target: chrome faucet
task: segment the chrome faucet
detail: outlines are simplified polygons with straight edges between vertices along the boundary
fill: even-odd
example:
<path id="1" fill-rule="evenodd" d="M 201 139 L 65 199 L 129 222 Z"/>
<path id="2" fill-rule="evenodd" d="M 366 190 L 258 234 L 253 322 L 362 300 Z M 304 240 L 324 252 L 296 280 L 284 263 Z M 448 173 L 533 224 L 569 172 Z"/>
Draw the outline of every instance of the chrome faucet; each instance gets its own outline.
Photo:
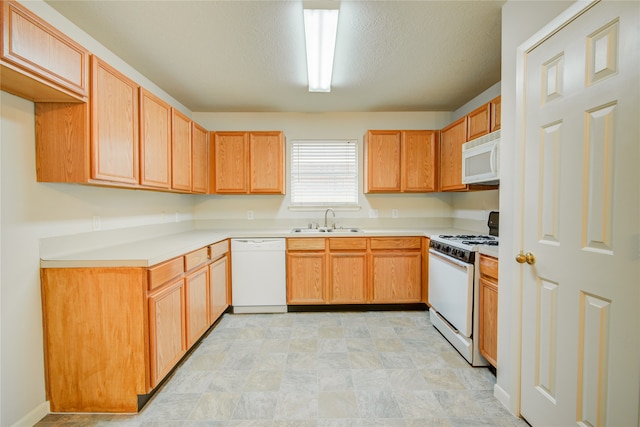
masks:
<path id="1" fill-rule="evenodd" d="M 334 210 L 331 208 L 327 208 L 329 209 L 326 209 L 324 217 L 324 227 L 326 228 L 328 227 L 327 220 L 327 216 L 330 211 L 333 215 L 334 220 L 336 216 Z M 334 221 L 334 225 L 335 227 L 335 223 Z"/>

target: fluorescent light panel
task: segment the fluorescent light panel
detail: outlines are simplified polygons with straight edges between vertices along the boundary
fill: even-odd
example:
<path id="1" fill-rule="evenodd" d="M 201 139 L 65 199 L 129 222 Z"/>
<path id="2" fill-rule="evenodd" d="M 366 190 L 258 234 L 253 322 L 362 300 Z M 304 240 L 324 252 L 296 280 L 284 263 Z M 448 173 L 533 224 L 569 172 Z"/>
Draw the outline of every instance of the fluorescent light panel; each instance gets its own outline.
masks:
<path id="1" fill-rule="evenodd" d="M 308 90 L 311 92 L 330 92 L 337 29 L 338 13 L 338 9 L 304 9 L 304 17 L 308 79 Z"/>

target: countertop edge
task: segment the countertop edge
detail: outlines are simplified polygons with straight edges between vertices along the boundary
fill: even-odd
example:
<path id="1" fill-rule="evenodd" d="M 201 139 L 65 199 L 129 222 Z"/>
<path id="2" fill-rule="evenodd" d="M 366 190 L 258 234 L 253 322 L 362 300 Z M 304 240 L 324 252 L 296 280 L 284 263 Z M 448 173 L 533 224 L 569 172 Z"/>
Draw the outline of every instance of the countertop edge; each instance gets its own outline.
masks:
<path id="1" fill-rule="evenodd" d="M 348 232 L 335 232 L 318 234 L 312 233 L 293 233 L 289 230 L 222 230 L 196 229 L 159 237 L 84 251 L 80 251 L 60 256 L 54 256 L 40 259 L 40 268 L 71 268 L 132 267 L 147 268 L 209 245 L 228 239 L 237 238 L 284 238 L 341 237 L 429 237 L 436 234 L 453 234 L 469 231 L 465 230 L 446 228 L 435 228 L 431 229 L 371 229 L 356 233 Z"/>

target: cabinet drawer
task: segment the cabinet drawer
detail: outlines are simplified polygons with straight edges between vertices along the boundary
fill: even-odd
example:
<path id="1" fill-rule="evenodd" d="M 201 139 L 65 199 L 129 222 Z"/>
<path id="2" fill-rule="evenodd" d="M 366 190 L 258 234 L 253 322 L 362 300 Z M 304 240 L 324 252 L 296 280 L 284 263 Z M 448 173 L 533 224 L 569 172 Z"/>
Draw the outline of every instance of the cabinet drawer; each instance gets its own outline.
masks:
<path id="1" fill-rule="evenodd" d="M 481 275 L 491 277 L 498 281 L 498 259 L 484 255 L 480 255 L 480 271 Z"/>
<path id="2" fill-rule="evenodd" d="M 325 238 L 295 238 L 293 239 L 287 239 L 287 250 L 325 250 Z"/>
<path id="3" fill-rule="evenodd" d="M 189 253 L 185 255 L 185 271 L 189 271 L 209 261 L 209 247 L 205 247 Z"/>
<path id="4" fill-rule="evenodd" d="M 366 250 L 367 244 L 367 238 L 353 238 L 347 237 L 345 238 L 329 238 L 329 248 L 332 250 Z"/>
<path id="5" fill-rule="evenodd" d="M 149 288 L 150 290 L 158 287 L 184 273 L 184 257 L 178 257 L 158 265 L 150 268 L 148 271 L 149 283 Z"/>
<path id="6" fill-rule="evenodd" d="M 222 256 L 229 251 L 229 240 L 225 240 L 220 242 L 213 244 L 209 246 L 210 250 L 210 260 L 214 260 Z"/>
<path id="7" fill-rule="evenodd" d="M 421 237 L 394 238 L 381 238 L 371 237 L 370 240 L 371 250 L 392 249 L 421 249 Z"/>

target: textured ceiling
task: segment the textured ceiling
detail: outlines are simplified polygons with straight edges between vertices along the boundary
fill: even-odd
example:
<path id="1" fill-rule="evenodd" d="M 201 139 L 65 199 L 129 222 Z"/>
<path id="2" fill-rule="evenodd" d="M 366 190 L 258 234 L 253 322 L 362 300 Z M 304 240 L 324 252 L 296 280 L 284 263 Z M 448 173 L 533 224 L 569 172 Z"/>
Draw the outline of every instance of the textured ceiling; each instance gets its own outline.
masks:
<path id="1" fill-rule="evenodd" d="M 505 1 L 341 1 L 331 93 L 309 93 L 307 89 L 302 1 L 185 1 L 46 0 L 46 2 L 191 110 L 202 112 L 243 112 L 438 111 L 453 111 L 500 80 L 501 8 Z"/>

